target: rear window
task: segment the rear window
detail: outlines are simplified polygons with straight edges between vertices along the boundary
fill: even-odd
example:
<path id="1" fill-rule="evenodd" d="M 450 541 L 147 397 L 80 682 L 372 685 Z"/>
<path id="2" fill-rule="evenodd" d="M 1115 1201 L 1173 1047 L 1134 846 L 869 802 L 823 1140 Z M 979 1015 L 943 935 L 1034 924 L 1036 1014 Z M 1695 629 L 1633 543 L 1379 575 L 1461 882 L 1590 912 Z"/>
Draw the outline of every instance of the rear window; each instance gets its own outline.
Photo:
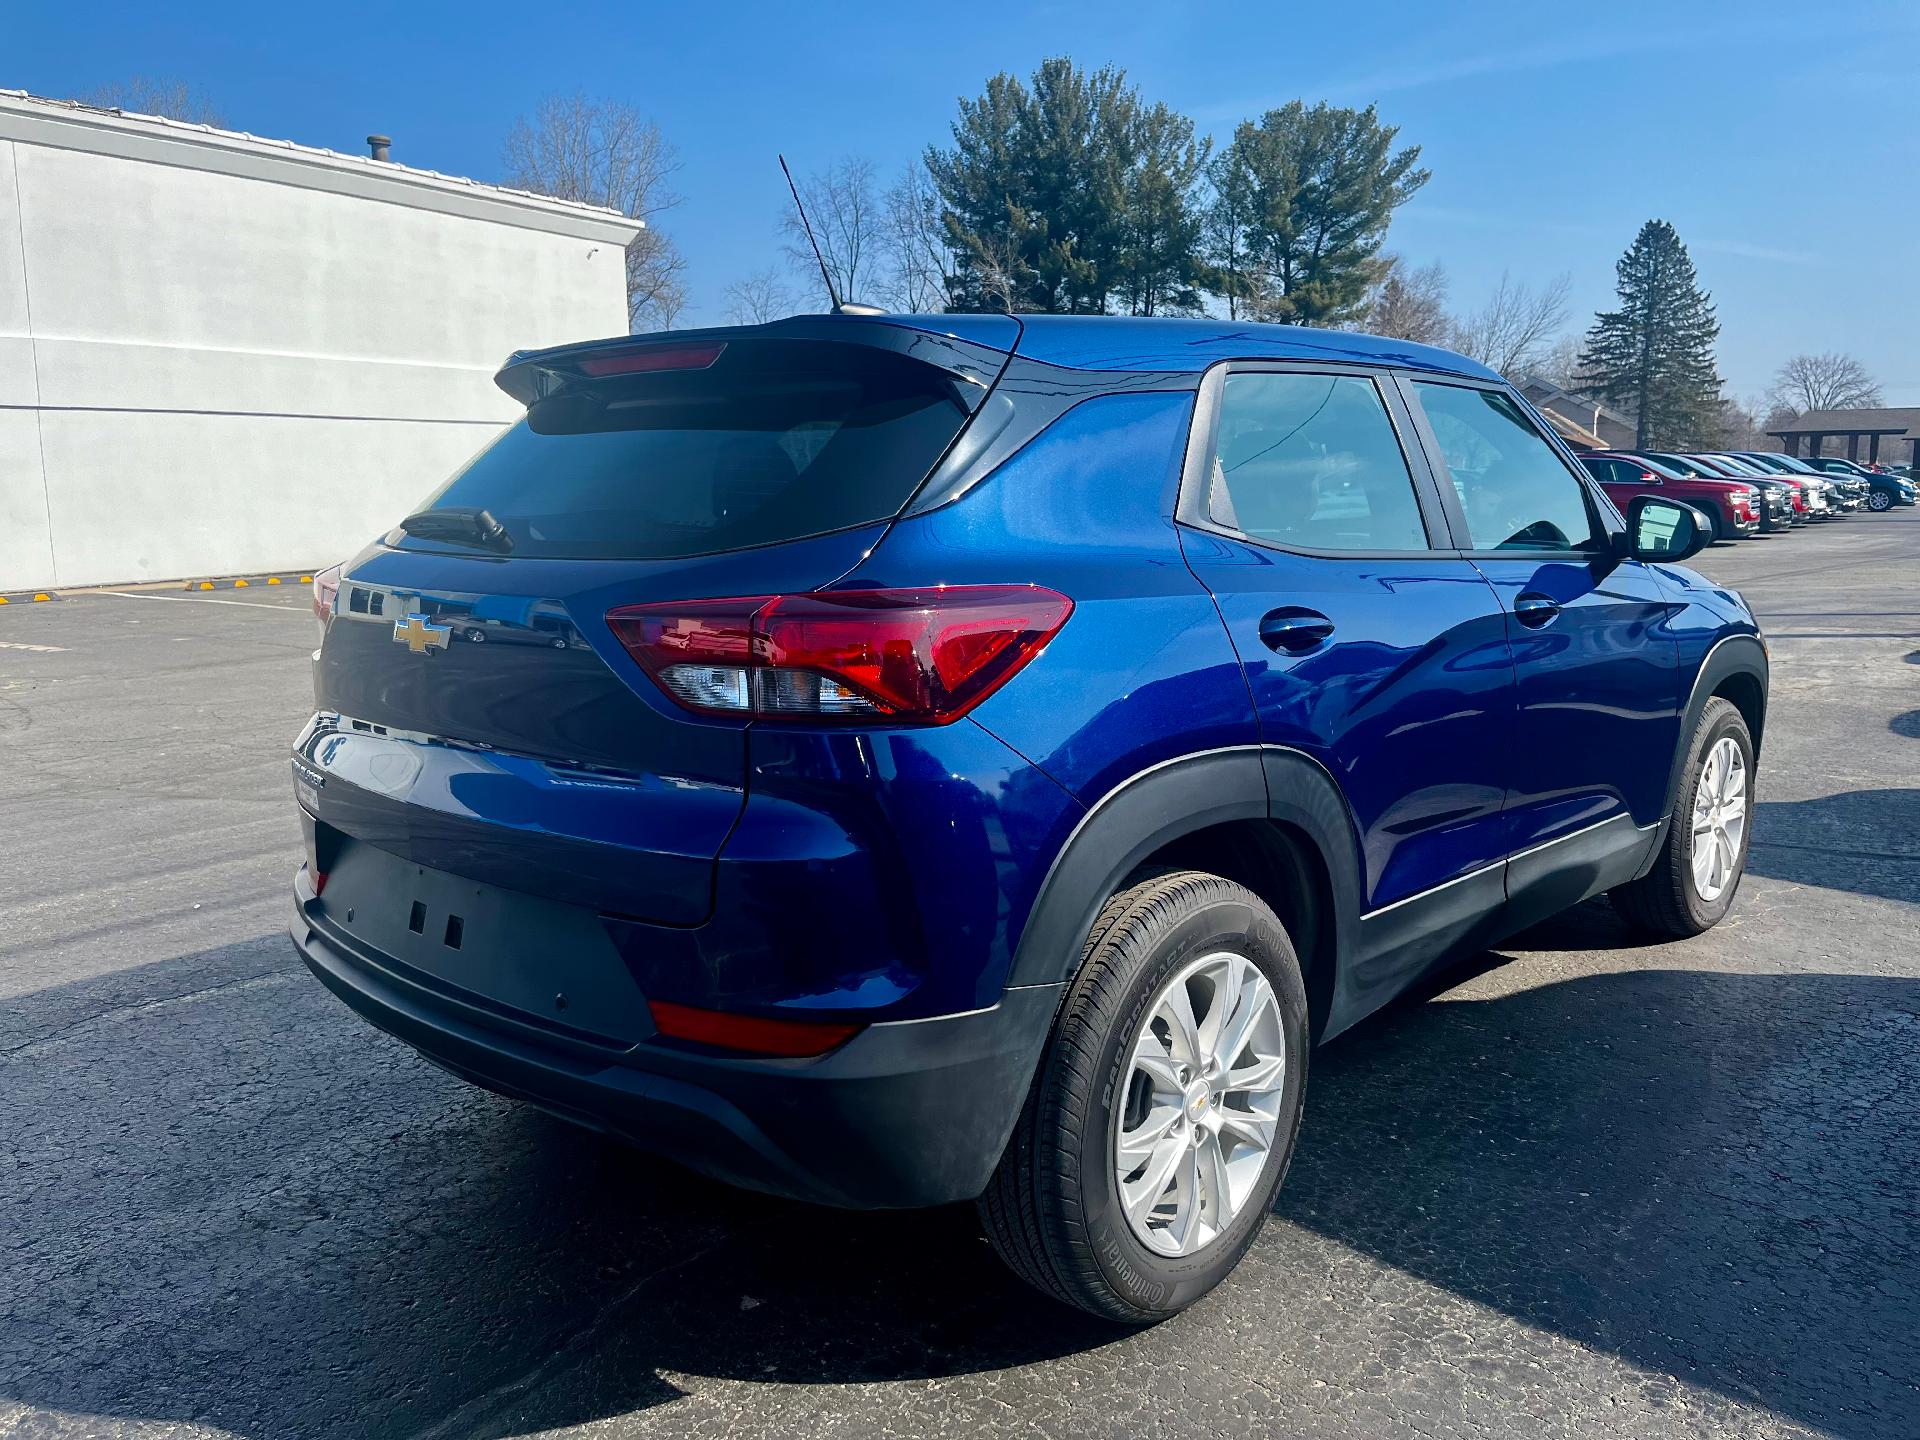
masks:
<path id="1" fill-rule="evenodd" d="M 897 514 L 962 428 L 969 414 L 961 393 L 975 388 L 934 367 L 873 347 L 814 340 L 731 341 L 709 368 L 588 380 L 532 405 L 526 415 L 465 466 L 422 508 L 487 512 L 501 525 L 514 556 L 577 558 L 668 558 L 761 546 L 887 519 Z M 401 544 L 436 549 L 443 540 L 409 535 Z"/>

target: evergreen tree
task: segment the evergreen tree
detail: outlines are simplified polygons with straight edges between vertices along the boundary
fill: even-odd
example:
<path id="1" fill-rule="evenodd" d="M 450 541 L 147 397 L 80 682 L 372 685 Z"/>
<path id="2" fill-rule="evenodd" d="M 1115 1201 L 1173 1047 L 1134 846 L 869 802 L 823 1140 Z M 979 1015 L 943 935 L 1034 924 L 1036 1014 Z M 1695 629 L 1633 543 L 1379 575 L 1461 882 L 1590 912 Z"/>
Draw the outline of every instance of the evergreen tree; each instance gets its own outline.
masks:
<path id="1" fill-rule="evenodd" d="M 1196 190 L 1208 148 L 1194 139 L 1192 122 L 1161 105 L 1147 106 L 1116 68 L 1086 73 L 1064 57 L 1045 60 L 1027 85 L 1005 72 L 990 79 L 982 96 L 961 101 L 951 149 L 929 148 L 926 158 L 957 264 L 952 286 L 956 308 L 1105 314 L 1116 302 L 1139 314 L 1197 310 L 1200 273 Z"/>
<path id="2" fill-rule="evenodd" d="M 1709 296 L 1699 288 L 1695 269 L 1674 228 L 1665 221 L 1649 220 L 1617 264 L 1618 310 L 1598 313 L 1579 362 L 1601 396 L 1637 414 L 1636 448 L 1688 448 L 1713 444 L 1719 425 L 1721 383 L 1712 350 L 1719 328 Z"/>
<path id="3" fill-rule="evenodd" d="M 1392 149 L 1398 128 L 1382 125 L 1372 105 L 1363 110 L 1295 101 L 1239 126 L 1216 175 L 1216 207 L 1209 230 L 1214 240 L 1212 259 L 1233 313 L 1244 307 L 1253 317 L 1307 324 L 1335 324 L 1357 318 L 1379 273 L 1376 259 L 1394 211 L 1425 184 L 1431 172 L 1417 167 L 1419 146 Z M 1244 260 L 1232 268 L 1223 265 L 1222 237 L 1243 233 Z"/>
<path id="4" fill-rule="evenodd" d="M 1126 137 L 1120 242 L 1113 263 L 1113 287 L 1116 297 L 1135 315 L 1196 314 L 1202 310 L 1200 283 L 1206 271 L 1200 252 L 1203 212 L 1198 195 L 1211 141 L 1195 138 L 1194 121 L 1159 104 L 1135 110 Z"/>
<path id="5" fill-rule="evenodd" d="M 1261 275 L 1250 252 L 1258 205 L 1256 180 L 1243 149 L 1231 145 L 1212 160 L 1207 177 L 1214 197 L 1203 218 L 1201 251 L 1204 287 L 1226 301 L 1230 320 L 1254 313 L 1264 304 Z"/>

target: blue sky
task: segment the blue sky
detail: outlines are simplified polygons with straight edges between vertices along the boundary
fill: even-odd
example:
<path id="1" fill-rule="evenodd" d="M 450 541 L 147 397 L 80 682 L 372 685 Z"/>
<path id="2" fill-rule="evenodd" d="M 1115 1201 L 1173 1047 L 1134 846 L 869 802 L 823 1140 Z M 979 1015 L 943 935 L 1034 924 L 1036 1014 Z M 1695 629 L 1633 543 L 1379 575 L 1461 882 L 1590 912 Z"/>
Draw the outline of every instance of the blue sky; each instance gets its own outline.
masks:
<path id="1" fill-rule="evenodd" d="M 1735 395 L 1756 397 L 1787 354 L 1834 349 L 1854 353 L 1883 384 L 1889 403 L 1920 405 L 1920 6 L 1868 0 L 1777 6 L 1681 0 L 1582 7 L 1492 4 L 1103 4 L 996 5 L 726 3 L 408 4 L 370 7 L 9 1 L 0 6 L 0 86 L 66 96 L 136 73 L 184 80 L 209 95 L 237 128 L 355 152 L 372 129 L 393 135 L 397 160 L 483 179 L 496 175 L 504 132 L 546 92 L 577 89 L 628 100 L 656 119 L 681 153 L 680 204 L 664 221 L 690 260 L 691 320 L 720 321 L 726 284 L 779 258 L 774 233 L 784 196 L 773 153 L 783 148 L 799 169 L 860 153 L 889 175 L 946 132 L 957 100 L 1002 68 L 1025 73 L 1049 53 L 1124 66 L 1149 98 L 1166 100 L 1224 139 L 1238 120 L 1296 97 L 1377 104 L 1435 175 L 1395 224 L 1388 244 L 1416 263 L 1443 261 L 1459 308 L 1479 302 L 1505 272 L 1535 285 L 1569 272 L 1574 324 L 1610 300 L 1614 260 L 1649 216 L 1676 224 L 1720 310 L 1722 369 Z"/>

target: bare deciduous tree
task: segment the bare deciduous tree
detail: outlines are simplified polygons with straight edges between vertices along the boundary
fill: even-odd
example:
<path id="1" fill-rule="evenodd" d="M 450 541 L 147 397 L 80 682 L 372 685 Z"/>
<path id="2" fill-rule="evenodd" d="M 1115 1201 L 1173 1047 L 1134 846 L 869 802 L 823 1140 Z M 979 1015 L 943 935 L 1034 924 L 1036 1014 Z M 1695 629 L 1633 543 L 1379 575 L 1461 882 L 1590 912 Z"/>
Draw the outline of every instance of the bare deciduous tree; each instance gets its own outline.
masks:
<path id="1" fill-rule="evenodd" d="M 1534 366 L 1564 322 L 1570 278 L 1563 274 L 1537 291 L 1504 273 L 1494 292 L 1482 307 L 1458 320 L 1451 334 L 1452 347 L 1504 375 L 1523 376 Z"/>
<path id="2" fill-rule="evenodd" d="M 803 307 L 793 291 L 784 281 L 781 273 L 776 267 L 767 267 L 729 285 L 725 291 L 727 302 L 725 317 L 729 324 L 762 324 L 797 313 Z"/>
<path id="3" fill-rule="evenodd" d="M 1774 407 L 1799 413 L 1820 410 L 1874 407 L 1884 403 L 1879 385 L 1856 359 L 1841 352 L 1793 355 L 1777 373 L 1767 397 Z"/>
<path id="4" fill-rule="evenodd" d="M 885 196 L 884 242 L 888 269 L 876 292 L 881 303 L 897 312 L 924 313 L 943 311 L 953 300 L 955 269 L 939 196 L 923 161 L 911 161 Z"/>
<path id="5" fill-rule="evenodd" d="M 874 167 L 870 161 L 855 157 L 841 160 L 796 184 L 819 249 L 818 260 L 798 214 L 789 207 L 782 216 L 785 251 L 795 270 L 813 277 L 823 262 L 842 301 L 865 301 L 877 291 L 886 245 L 887 214 L 874 184 Z"/>
<path id="6" fill-rule="evenodd" d="M 1398 255 L 1382 256 L 1381 272 L 1367 299 L 1363 326 L 1371 333 L 1426 344 L 1445 344 L 1450 323 L 1445 307 L 1447 280 L 1443 266 L 1438 261 L 1414 270 Z"/>
<path id="7" fill-rule="evenodd" d="M 1584 393 L 1585 377 L 1579 362 L 1581 343 L 1579 335 L 1568 333 L 1541 347 L 1530 368 L 1534 377 L 1574 393 Z"/>
<path id="8" fill-rule="evenodd" d="M 227 124 L 224 116 L 206 96 L 179 79 L 134 76 L 102 86 L 80 97 L 82 103 L 96 107 L 164 117 L 185 122 L 223 127 Z"/>
<path id="9" fill-rule="evenodd" d="M 646 226 L 626 249 L 629 318 L 631 329 L 671 328 L 685 303 L 684 261 L 674 244 L 656 225 L 657 216 L 680 201 L 667 182 L 679 166 L 678 154 L 656 125 L 627 103 L 574 93 L 547 96 L 531 118 L 518 119 L 507 137 L 504 154 L 504 184 L 562 199 L 609 206 L 644 222 Z"/>

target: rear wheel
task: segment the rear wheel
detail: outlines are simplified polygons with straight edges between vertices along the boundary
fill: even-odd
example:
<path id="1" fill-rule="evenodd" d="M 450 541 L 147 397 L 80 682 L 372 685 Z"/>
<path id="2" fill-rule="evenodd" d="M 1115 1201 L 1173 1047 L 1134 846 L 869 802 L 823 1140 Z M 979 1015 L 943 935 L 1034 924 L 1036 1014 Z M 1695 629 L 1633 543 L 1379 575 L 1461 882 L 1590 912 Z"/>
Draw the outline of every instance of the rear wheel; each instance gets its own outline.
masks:
<path id="1" fill-rule="evenodd" d="M 1196 1301 L 1231 1272 L 1257 1233 L 1290 1161 L 1301 1113 L 1308 1049 L 1305 993 L 1295 952 L 1276 916 L 1253 892 L 1215 875 L 1190 870 L 1154 878 L 1112 897 L 1096 920 L 1021 1119 L 979 1209 L 987 1236 L 1013 1270 L 1038 1289 L 1092 1314 L 1132 1324 L 1158 1321 Z"/>
<path id="2" fill-rule="evenodd" d="M 1687 778 L 1675 802 L 1658 857 L 1648 875 L 1609 892 L 1616 909 L 1640 929 L 1667 938 L 1686 938 L 1706 931 L 1728 911 L 1742 876 L 1748 851 L 1755 757 L 1751 736 L 1739 710 L 1726 699 L 1710 698 L 1697 725 L 1690 745 Z"/>

